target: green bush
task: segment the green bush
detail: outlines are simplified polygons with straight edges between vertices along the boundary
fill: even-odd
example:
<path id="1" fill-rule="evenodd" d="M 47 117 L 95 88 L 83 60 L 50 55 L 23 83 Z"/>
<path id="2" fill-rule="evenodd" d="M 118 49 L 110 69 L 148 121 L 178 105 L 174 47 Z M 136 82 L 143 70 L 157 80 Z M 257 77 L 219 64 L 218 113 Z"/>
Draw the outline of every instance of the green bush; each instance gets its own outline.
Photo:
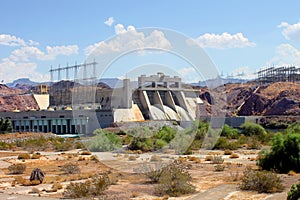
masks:
<path id="1" fill-rule="evenodd" d="M 300 123 L 298 122 L 299 123 L 295 123 L 288 126 L 286 130 L 287 134 L 292 133 L 300 133 Z"/>
<path id="2" fill-rule="evenodd" d="M 196 140 L 203 140 L 207 133 L 209 129 L 209 123 L 205 122 L 197 121 L 192 125 L 194 126 L 196 126 L 191 129 L 196 130 L 195 139 Z"/>
<path id="3" fill-rule="evenodd" d="M 26 165 L 22 163 L 18 163 L 20 164 L 14 164 L 9 166 L 8 169 L 11 174 L 22 174 L 24 173 L 26 169 Z"/>
<path id="4" fill-rule="evenodd" d="M 282 184 L 282 180 L 274 173 L 266 171 L 255 171 L 250 169 L 246 169 L 243 174 L 242 181 L 241 186 L 240 184 L 240 189 L 245 190 L 249 190 L 256 191 L 260 193 L 269 193 L 282 192 L 284 188 Z"/>
<path id="5" fill-rule="evenodd" d="M 300 172 L 300 135 L 296 133 L 292 133 L 285 135 L 283 135 L 279 133 L 275 135 L 272 141 L 272 146 L 270 151 L 263 151 L 261 154 L 257 164 L 263 169 L 267 170 L 271 170 L 272 169 L 277 171 L 281 173 L 287 173 L 291 170 L 295 171 L 296 172 Z"/>
<path id="6" fill-rule="evenodd" d="M 162 140 L 166 142 L 167 143 L 168 143 L 176 136 L 177 130 L 178 129 L 167 126 L 163 126 L 158 132 L 158 133 L 154 135 L 154 138 Z"/>
<path id="7" fill-rule="evenodd" d="M 92 138 L 88 146 L 90 151 L 99 152 L 110 151 L 114 150 L 118 148 L 121 148 L 122 144 L 122 139 L 118 136 L 116 134 L 107 132 L 100 129 L 98 129 L 94 131 L 95 136 Z"/>
<path id="8" fill-rule="evenodd" d="M 245 122 L 241 127 L 241 134 L 244 134 L 246 136 L 253 136 L 257 135 L 258 136 L 262 136 L 267 135 L 267 132 L 266 131 L 261 125 L 253 123 L 247 122 Z"/>
<path id="9" fill-rule="evenodd" d="M 226 149 L 233 150 L 237 150 L 240 146 L 239 142 L 235 141 L 231 141 L 228 139 L 224 137 L 220 137 L 217 141 L 213 149 L 220 149 L 224 150 Z"/>
<path id="10" fill-rule="evenodd" d="M 162 168 L 158 182 L 158 184 L 155 188 L 155 192 L 160 195 L 180 196 L 186 194 L 192 193 L 195 191 L 195 187 L 191 184 L 192 178 L 190 174 L 186 169 L 186 168 L 181 162 L 177 161 L 174 161 L 176 162 L 170 164 L 163 168 Z"/>
<path id="11" fill-rule="evenodd" d="M 229 139 L 237 139 L 239 136 L 238 130 L 229 126 L 226 123 L 223 127 L 223 128 L 221 132 L 221 136 L 225 137 Z"/>
<path id="12" fill-rule="evenodd" d="M 169 144 L 174 138 L 177 132 L 177 128 L 172 128 L 168 126 L 163 126 L 161 129 L 157 130 L 151 130 L 147 127 L 143 127 L 132 129 L 128 131 L 132 136 L 128 138 L 126 137 L 124 141 L 126 143 L 130 142 L 128 146 L 129 150 L 133 150 L 152 151 L 161 149 Z"/>
<path id="13" fill-rule="evenodd" d="M 296 183 L 298 184 L 293 184 L 290 189 L 288 193 L 288 195 L 287 200 L 298 200 L 300 197 L 300 183 Z"/>

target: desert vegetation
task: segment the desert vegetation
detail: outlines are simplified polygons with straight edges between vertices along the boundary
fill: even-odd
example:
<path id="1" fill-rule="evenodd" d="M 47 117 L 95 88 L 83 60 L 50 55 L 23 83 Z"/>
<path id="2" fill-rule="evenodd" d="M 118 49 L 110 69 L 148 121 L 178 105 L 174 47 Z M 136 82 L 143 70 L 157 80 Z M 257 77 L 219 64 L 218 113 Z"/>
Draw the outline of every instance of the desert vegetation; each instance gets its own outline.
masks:
<path id="1" fill-rule="evenodd" d="M 220 137 L 216 139 L 212 150 L 201 148 L 205 137 L 209 137 L 205 144 L 213 144 L 210 139 L 216 136 L 216 132 L 209 128 L 209 124 L 205 122 L 195 122 L 190 129 L 181 130 L 174 127 L 165 126 L 152 129 L 145 127 L 112 133 L 106 130 L 96 130 L 92 137 L 82 139 L 84 145 L 80 144 L 82 140 L 47 137 L 38 137 L 20 140 L 2 141 L 8 149 L 14 149 L 14 151 L 6 151 L 2 156 L 4 161 L 11 164 L 2 170 L 5 177 L 16 180 L 9 183 L 20 191 L 25 190 L 27 195 L 36 195 L 63 198 L 119 198 L 129 199 L 134 198 L 166 199 L 170 197 L 186 197 L 224 185 L 233 185 L 236 192 L 240 195 L 247 190 L 247 195 L 260 195 L 264 198 L 271 194 L 286 194 L 289 199 L 297 199 L 299 195 L 299 171 L 298 167 L 299 153 L 298 144 L 299 124 L 292 124 L 279 133 L 270 133 L 262 127 L 255 124 L 247 123 L 237 129 L 226 126 L 219 132 Z M 185 149 L 177 150 L 177 145 L 187 143 L 180 143 L 179 139 L 183 139 L 193 139 Z M 111 155 L 112 160 L 105 161 L 106 155 Z M 26 190 L 27 186 L 35 186 L 30 191 Z M 36 145 L 41 145 L 43 141 L 44 147 L 32 147 Z M 227 199 L 236 199 L 228 194 Z M 62 148 L 73 151 L 62 151 Z M 60 148 L 64 143 L 68 146 Z M 244 199 L 239 195 L 237 199 Z M 127 188 L 125 194 L 123 188 Z M 131 170 L 135 173 L 126 172 Z"/>

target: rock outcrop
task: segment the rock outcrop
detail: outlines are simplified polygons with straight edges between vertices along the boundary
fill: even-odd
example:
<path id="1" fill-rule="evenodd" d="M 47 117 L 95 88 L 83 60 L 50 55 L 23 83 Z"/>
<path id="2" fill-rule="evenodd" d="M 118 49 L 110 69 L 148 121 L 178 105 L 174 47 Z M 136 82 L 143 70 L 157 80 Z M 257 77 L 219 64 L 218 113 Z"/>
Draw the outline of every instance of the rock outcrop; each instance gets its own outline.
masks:
<path id="1" fill-rule="evenodd" d="M 255 83 L 237 84 L 227 84 L 223 87 L 223 91 L 226 95 L 226 103 L 227 107 L 222 111 L 227 113 L 228 116 L 247 116 L 254 115 L 258 116 L 283 115 L 289 115 L 296 116 L 300 114 L 300 83 L 282 82 L 278 82 L 263 86 Z M 206 88 L 202 88 L 203 92 L 200 97 L 205 103 L 208 108 L 214 96 L 212 95 L 214 90 L 220 90 L 220 88 L 217 88 L 212 91 L 208 91 Z"/>

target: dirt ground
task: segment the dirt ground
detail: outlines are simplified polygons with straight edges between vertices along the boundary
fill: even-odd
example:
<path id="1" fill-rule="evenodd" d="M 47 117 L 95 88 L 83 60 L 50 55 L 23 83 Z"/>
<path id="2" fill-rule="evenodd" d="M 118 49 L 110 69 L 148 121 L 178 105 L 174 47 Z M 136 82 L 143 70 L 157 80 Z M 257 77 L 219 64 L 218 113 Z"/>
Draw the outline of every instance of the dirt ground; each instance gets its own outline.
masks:
<path id="1" fill-rule="evenodd" d="M 245 199 L 246 200 L 281 200 L 286 198 L 286 194 L 291 185 L 298 182 L 300 175 L 296 174 L 292 176 L 284 175 L 280 175 L 284 181 L 285 191 L 281 193 L 269 194 L 259 194 L 256 192 L 242 191 L 238 189 L 243 172 L 247 166 L 254 168 L 258 151 L 240 149 L 235 152 L 239 158 L 232 159 L 227 155 L 223 155 L 224 151 L 209 151 L 203 150 L 189 156 L 180 156 L 168 153 L 156 153 L 162 160 L 155 162 L 151 161 L 152 154 L 148 153 L 140 154 L 128 153 L 93 153 L 93 155 L 81 155 L 81 150 L 76 150 L 64 152 L 40 152 L 42 156 L 37 159 L 30 159 L 20 160 L 16 158 L 21 152 L 0 151 L 0 199 L 22 199 L 38 197 L 41 199 L 58 199 L 63 197 L 63 191 L 70 182 L 84 181 L 91 178 L 96 173 L 103 173 L 108 172 L 110 176 L 119 181 L 109 187 L 106 193 L 108 199 L 163 199 L 163 197 L 159 197 L 154 194 L 154 190 L 155 184 L 150 184 L 148 179 L 143 175 L 137 172 L 145 172 L 147 166 L 159 167 L 164 163 L 168 163 L 178 158 L 189 166 L 189 171 L 193 179 L 193 183 L 196 187 L 197 192 L 191 195 L 179 197 L 171 197 L 168 199 L 212 199 L 235 200 Z M 29 179 L 30 173 L 35 168 L 41 168 L 46 174 L 43 183 L 35 186 L 25 186 L 17 182 L 21 176 L 24 179 Z M 205 161 L 207 155 L 221 155 L 224 160 L 225 171 L 215 172 L 215 165 L 209 161 Z M 61 170 L 61 166 L 69 162 L 77 163 L 81 170 L 81 174 L 66 174 Z M 15 163 L 23 163 L 27 166 L 25 174 L 15 175 L 10 174 L 7 167 Z M 55 192 L 50 190 L 55 182 L 60 182 L 63 188 Z M 135 157 L 137 159 L 132 161 L 131 157 Z M 95 155 L 100 160 L 95 160 Z M 35 193 L 31 192 L 39 191 Z"/>

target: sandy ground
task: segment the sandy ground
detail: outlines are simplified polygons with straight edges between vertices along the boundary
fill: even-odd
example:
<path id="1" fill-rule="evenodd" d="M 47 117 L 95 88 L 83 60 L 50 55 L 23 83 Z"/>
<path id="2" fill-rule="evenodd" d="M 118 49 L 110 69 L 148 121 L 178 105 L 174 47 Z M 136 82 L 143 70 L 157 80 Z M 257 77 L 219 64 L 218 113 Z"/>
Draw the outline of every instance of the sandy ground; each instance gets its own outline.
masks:
<path id="1" fill-rule="evenodd" d="M 145 171 L 145 165 L 160 166 L 164 163 L 168 163 L 175 159 L 181 159 L 191 166 L 189 170 L 193 178 L 193 182 L 198 192 L 192 195 L 168 199 L 215 200 L 281 200 L 286 199 L 286 194 L 292 184 L 298 182 L 300 175 L 290 176 L 282 175 L 286 188 L 284 192 L 272 194 L 259 194 L 255 192 L 242 191 L 238 189 L 239 180 L 246 166 L 250 166 L 255 167 L 255 160 L 258 151 L 246 150 L 239 150 L 235 151 L 240 157 L 232 160 L 228 155 L 221 155 L 224 159 L 225 170 L 220 172 L 216 172 L 213 164 L 205 160 L 207 155 L 217 154 L 223 154 L 223 151 L 201 151 L 188 157 L 198 158 L 199 162 L 190 161 L 187 156 L 172 155 L 168 153 L 156 153 L 162 160 L 158 162 L 154 162 L 150 161 L 153 154 L 148 153 L 140 154 L 116 153 L 106 152 L 93 154 L 97 156 L 100 162 L 96 163 L 90 160 L 91 155 L 82 156 L 78 155 L 79 149 L 67 152 L 40 152 L 43 156 L 39 159 L 32 159 L 23 161 L 16 159 L 19 152 L 12 152 L 0 151 L 0 199 L 20 199 L 24 200 L 31 199 L 42 199 L 49 200 L 62 198 L 63 189 L 53 192 L 44 192 L 50 190 L 53 184 L 50 181 L 36 186 L 23 186 L 19 184 L 13 185 L 15 178 L 19 175 L 12 175 L 8 173 L 7 167 L 13 163 L 17 163 L 24 162 L 27 166 L 26 173 L 20 176 L 28 179 L 32 168 L 39 167 L 45 171 L 49 181 L 53 177 L 58 179 L 65 176 L 60 170 L 59 166 L 69 161 L 76 162 L 82 168 L 81 172 L 85 174 L 108 170 L 119 174 L 118 183 L 110 186 L 106 193 L 109 198 L 114 199 L 163 199 L 154 195 L 154 189 L 155 185 L 149 183 L 146 178 L 136 173 L 139 171 Z M 66 177 L 60 180 L 64 188 L 71 182 L 77 181 Z M 36 194 L 28 194 L 34 188 L 41 190 L 40 195 Z M 128 158 L 132 156 L 137 158 L 133 162 Z M 69 158 L 73 154 L 78 156 Z"/>

